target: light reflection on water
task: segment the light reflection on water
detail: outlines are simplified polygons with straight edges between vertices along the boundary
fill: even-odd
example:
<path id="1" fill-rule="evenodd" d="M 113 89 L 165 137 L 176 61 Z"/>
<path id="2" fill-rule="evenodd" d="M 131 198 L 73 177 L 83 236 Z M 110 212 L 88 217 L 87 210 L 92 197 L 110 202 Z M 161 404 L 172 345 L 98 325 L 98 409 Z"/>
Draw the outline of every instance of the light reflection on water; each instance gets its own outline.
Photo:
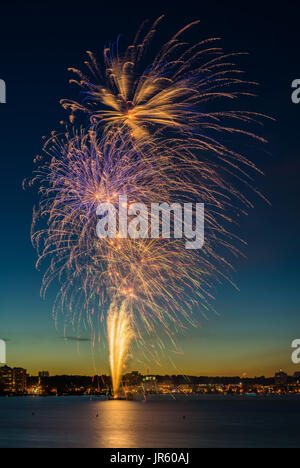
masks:
<path id="1" fill-rule="evenodd" d="M 110 448 L 135 447 L 166 447 L 300 447 L 300 399 L 291 398 L 258 400 L 235 401 L 229 398 L 212 398 L 206 397 L 198 401 L 187 399 L 179 401 L 161 401 L 157 399 L 145 402 L 123 401 L 102 401 L 85 397 L 51 397 L 47 398 L 36 397 L 0 398 L 0 447 L 106 447 Z"/>
<path id="2" fill-rule="evenodd" d="M 95 426 L 100 446 L 105 447 L 135 447 L 139 445 L 138 434 L 136 429 L 139 425 L 142 412 L 136 409 L 142 404 L 137 402 L 113 401 L 103 402 L 99 404 L 99 416 Z"/>

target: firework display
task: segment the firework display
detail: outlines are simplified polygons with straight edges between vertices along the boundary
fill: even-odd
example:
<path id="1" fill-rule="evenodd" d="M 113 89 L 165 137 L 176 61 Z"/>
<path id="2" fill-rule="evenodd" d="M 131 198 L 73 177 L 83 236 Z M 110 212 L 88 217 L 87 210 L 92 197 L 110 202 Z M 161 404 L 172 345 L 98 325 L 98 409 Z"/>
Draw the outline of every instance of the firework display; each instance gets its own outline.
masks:
<path id="1" fill-rule="evenodd" d="M 239 89 L 248 83 L 240 79 L 240 72 L 232 62 L 233 55 L 224 54 L 220 48 L 213 46 L 215 39 L 205 40 L 191 46 L 181 38 L 196 22 L 182 29 L 165 44 L 151 62 L 147 63 L 147 52 L 161 17 L 144 34 L 142 27 L 131 45 L 122 54 L 118 44 L 104 50 L 104 68 L 97 64 L 94 54 L 89 53 L 89 75 L 76 70 L 84 98 L 82 103 L 64 99 L 63 106 L 71 111 L 71 123 L 62 134 L 53 134 L 46 143 L 42 157 L 37 158 L 37 168 L 31 181 L 40 187 L 40 204 L 34 215 L 32 238 L 38 252 L 38 267 L 46 266 L 42 289 L 44 294 L 54 280 L 59 280 L 60 287 L 54 307 L 55 319 L 64 311 L 66 321 L 77 327 L 83 321 L 90 326 L 94 343 L 102 327 L 107 336 L 114 394 L 118 394 L 123 369 L 131 342 L 135 341 L 141 349 L 145 349 L 145 337 L 156 337 L 157 347 L 147 348 L 148 359 L 157 360 L 164 341 L 158 337 L 160 329 L 173 343 L 177 332 L 197 323 L 198 315 L 206 316 L 211 309 L 212 285 L 223 278 L 230 279 L 231 257 L 239 255 L 239 244 L 229 228 L 237 214 L 246 213 L 251 204 L 233 181 L 242 181 L 251 186 L 250 170 L 257 171 L 254 164 L 223 142 L 223 135 L 242 135 L 264 141 L 242 126 L 263 117 L 249 112 L 223 110 L 209 112 L 210 103 L 222 98 L 230 101 L 242 94 L 252 94 Z M 96 232 L 98 203 L 111 203 L 119 214 L 118 200 L 126 195 L 129 207 L 135 203 L 189 203 L 202 202 L 205 206 L 205 243 L 201 250 L 186 250 L 183 239 L 151 238 L 150 231 L 142 238 L 98 238 Z M 74 113 L 80 111 L 88 115 L 88 125 L 75 128 Z"/>

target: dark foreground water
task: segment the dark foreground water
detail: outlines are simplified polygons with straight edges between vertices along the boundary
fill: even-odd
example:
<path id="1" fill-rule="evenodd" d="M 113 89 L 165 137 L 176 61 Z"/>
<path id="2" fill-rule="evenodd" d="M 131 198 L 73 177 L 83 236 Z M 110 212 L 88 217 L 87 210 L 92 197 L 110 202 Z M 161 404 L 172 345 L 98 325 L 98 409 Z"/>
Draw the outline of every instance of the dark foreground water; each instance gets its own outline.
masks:
<path id="1" fill-rule="evenodd" d="M 232 399 L 228 397 L 207 397 L 196 401 L 189 398 L 172 401 L 155 398 L 146 402 L 112 401 L 102 401 L 85 397 L 48 397 L 0 398 L 0 447 L 70 447 L 143 448 L 150 447 L 154 448 L 229 447 L 300 447 L 300 397 L 241 399 Z"/>

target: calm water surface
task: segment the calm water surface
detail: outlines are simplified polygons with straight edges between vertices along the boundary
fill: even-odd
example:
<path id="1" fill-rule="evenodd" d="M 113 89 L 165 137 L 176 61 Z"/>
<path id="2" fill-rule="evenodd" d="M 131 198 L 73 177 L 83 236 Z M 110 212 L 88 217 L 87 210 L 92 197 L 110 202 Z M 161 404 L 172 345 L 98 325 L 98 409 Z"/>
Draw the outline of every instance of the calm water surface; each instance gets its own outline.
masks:
<path id="1" fill-rule="evenodd" d="M 154 398 L 146 402 L 114 401 L 103 401 L 86 397 L 48 397 L 0 398 L 0 447 L 102 447 L 113 448 L 117 447 L 138 448 L 153 447 L 157 448 L 225 447 L 300 447 L 300 398 L 294 397 L 259 399 L 233 399 L 229 397 L 207 397 L 194 401 L 188 398 L 172 401 Z"/>

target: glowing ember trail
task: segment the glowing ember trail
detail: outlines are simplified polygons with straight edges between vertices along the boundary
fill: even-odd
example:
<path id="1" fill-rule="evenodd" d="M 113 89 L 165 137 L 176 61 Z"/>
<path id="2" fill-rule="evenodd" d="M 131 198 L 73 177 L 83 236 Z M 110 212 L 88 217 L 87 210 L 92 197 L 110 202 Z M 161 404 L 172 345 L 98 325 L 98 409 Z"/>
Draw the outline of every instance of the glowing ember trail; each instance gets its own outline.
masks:
<path id="1" fill-rule="evenodd" d="M 134 335 L 132 327 L 130 314 L 127 307 L 126 300 L 122 302 L 120 308 L 116 304 L 112 304 L 108 312 L 107 325 L 109 348 L 109 360 L 111 371 L 113 390 L 114 398 L 117 398 L 123 371 L 131 341 L 133 339 Z"/>

